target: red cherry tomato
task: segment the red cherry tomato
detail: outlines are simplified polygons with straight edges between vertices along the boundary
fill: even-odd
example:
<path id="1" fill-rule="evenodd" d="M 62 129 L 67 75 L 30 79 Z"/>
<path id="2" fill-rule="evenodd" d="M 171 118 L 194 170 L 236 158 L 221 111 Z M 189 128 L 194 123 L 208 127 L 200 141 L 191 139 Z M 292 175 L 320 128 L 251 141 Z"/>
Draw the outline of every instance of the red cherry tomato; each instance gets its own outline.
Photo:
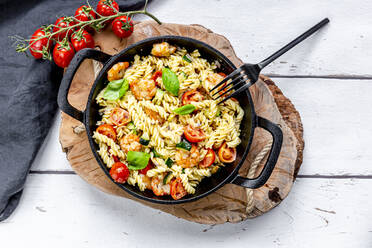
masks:
<path id="1" fill-rule="evenodd" d="M 156 84 L 157 82 L 157 78 L 162 77 L 162 71 L 157 71 L 153 74 L 152 78 L 153 82 L 154 80 Z"/>
<path id="2" fill-rule="evenodd" d="M 125 164 L 120 162 L 117 162 L 113 164 L 110 170 L 110 174 L 113 180 L 118 183 L 125 183 L 129 177 L 130 172 L 128 168 Z"/>
<path id="3" fill-rule="evenodd" d="M 65 68 L 67 67 L 74 56 L 75 54 L 74 50 L 70 42 L 66 42 L 62 43 L 57 43 L 54 48 L 53 53 L 53 59 L 57 66 L 62 67 L 60 68 Z"/>
<path id="4" fill-rule="evenodd" d="M 171 182 L 171 186 L 170 193 L 171 195 L 174 200 L 178 200 L 187 195 L 187 193 L 182 183 L 181 177 L 180 179 L 179 177 L 177 178 Z"/>
<path id="5" fill-rule="evenodd" d="M 120 38 L 126 38 L 130 36 L 133 32 L 133 24 L 132 19 L 126 16 L 119 16 L 121 17 L 116 17 L 112 23 L 112 29 L 115 35 Z"/>
<path id="6" fill-rule="evenodd" d="M 119 158 L 115 155 L 112 155 L 112 157 L 115 163 L 116 162 L 120 162 Z M 109 148 L 108 150 L 110 150 Z"/>
<path id="7" fill-rule="evenodd" d="M 111 111 L 110 120 L 117 126 L 122 126 L 130 122 L 131 120 L 131 118 L 128 112 L 125 110 L 121 108 L 115 108 Z"/>
<path id="8" fill-rule="evenodd" d="M 76 52 L 80 51 L 81 49 L 88 48 L 93 48 L 94 46 L 94 41 L 93 36 L 86 31 L 84 30 L 76 32 L 73 33 L 71 37 L 71 42 Z"/>
<path id="9" fill-rule="evenodd" d="M 232 163 L 236 158 L 236 148 L 229 148 L 226 143 L 225 141 L 219 149 L 218 152 L 219 160 L 224 163 Z"/>
<path id="10" fill-rule="evenodd" d="M 146 175 L 148 173 L 146 172 L 153 168 L 151 161 L 149 161 L 148 165 L 143 169 L 139 170 L 139 173 L 142 174 Z"/>
<path id="11" fill-rule="evenodd" d="M 97 5 L 97 10 L 96 8 L 97 13 L 98 13 L 103 16 L 108 16 L 115 15 L 116 13 L 119 9 L 119 7 L 116 1 L 114 0 L 100 0 Z"/>
<path id="12" fill-rule="evenodd" d="M 76 24 L 73 19 L 72 17 L 61 17 L 57 19 L 55 23 L 56 26 L 54 27 L 53 32 L 57 32 L 58 31 L 62 28 L 70 27 Z M 71 28 L 67 33 L 67 31 L 63 31 L 59 33 L 54 36 L 57 40 L 63 40 L 66 36 L 68 40 L 69 39 L 73 31 Z"/>
<path id="13" fill-rule="evenodd" d="M 182 97 L 182 103 L 183 105 L 190 104 L 192 102 L 198 102 L 204 100 L 204 96 L 198 91 L 195 89 L 193 90 L 191 90 L 184 93 Z"/>
<path id="14" fill-rule="evenodd" d="M 50 50 L 52 44 L 52 40 L 45 37 L 38 40 L 34 42 L 34 40 L 42 36 L 52 33 L 52 32 L 51 28 L 42 27 L 38 29 L 37 29 L 31 37 L 29 44 L 30 44 L 30 52 L 33 57 L 37 59 L 39 59 L 43 57 L 43 51 L 45 52 Z"/>
<path id="15" fill-rule="evenodd" d="M 114 140 L 116 140 L 116 132 L 113 126 L 108 124 L 103 124 L 101 125 L 95 130 L 99 133 L 105 135 L 110 138 Z"/>
<path id="16" fill-rule="evenodd" d="M 215 160 L 215 153 L 212 149 L 208 149 L 208 151 L 206 155 L 203 160 L 199 163 L 199 166 L 202 168 L 206 168 L 213 164 Z"/>
<path id="17" fill-rule="evenodd" d="M 86 5 L 83 5 L 77 9 L 74 16 L 75 16 L 76 19 L 82 21 L 88 21 L 93 20 L 96 18 L 96 14 L 95 13 L 91 7 Z M 94 29 L 89 26 L 85 26 L 85 28 L 84 29 L 90 32 L 93 31 L 93 30 Z"/>
<path id="18" fill-rule="evenodd" d="M 189 142 L 196 143 L 204 140 L 206 137 L 202 129 L 193 127 L 191 125 L 187 125 L 184 131 L 184 135 L 185 137 Z"/>

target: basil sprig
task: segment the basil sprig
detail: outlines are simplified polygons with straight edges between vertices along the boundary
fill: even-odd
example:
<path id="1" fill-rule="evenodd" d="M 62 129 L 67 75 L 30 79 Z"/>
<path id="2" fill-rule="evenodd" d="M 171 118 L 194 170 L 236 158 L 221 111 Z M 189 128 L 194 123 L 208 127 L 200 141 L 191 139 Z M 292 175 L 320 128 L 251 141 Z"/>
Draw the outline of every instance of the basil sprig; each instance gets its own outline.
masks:
<path id="1" fill-rule="evenodd" d="M 120 98 L 126 93 L 129 88 L 129 83 L 127 79 L 123 78 L 123 79 L 116 80 L 109 82 L 103 96 L 104 99 L 109 100 L 116 100 Z"/>
<path id="2" fill-rule="evenodd" d="M 193 104 L 188 104 L 173 110 L 173 112 L 180 115 L 184 115 L 192 113 L 196 108 Z"/>
<path id="3" fill-rule="evenodd" d="M 140 170 L 145 168 L 149 162 L 150 156 L 150 154 L 142 152 L 130 151 L 127 154 L 127 159 L 129 166 L 127 167 L 131 170 Z"/>
<path id="4" fill-rule="evenodd" d="M 163 68 L 162 71 L 162 79 L 165 89 L 171 93 L 176 96 L 178 96 L 179 88 L 180 86 L 178 78 L 176 74 L 168 68 Z"/>

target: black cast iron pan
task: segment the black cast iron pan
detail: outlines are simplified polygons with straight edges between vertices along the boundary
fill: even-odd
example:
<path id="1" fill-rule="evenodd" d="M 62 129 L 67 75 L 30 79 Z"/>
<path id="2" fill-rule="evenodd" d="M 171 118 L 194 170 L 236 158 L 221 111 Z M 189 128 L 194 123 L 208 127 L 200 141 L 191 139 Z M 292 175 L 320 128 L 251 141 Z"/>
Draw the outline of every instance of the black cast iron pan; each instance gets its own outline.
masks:
<path id="1" fill-rule="evenodd" d="M 171 44 L 181 47 L 185 47 L 189 52 L 198 49 L 202 57 L 210 61 L 218 60 L 221 65 L 219 70 L 227 74 L 231 73 L 236 68 L 228 58 L 218 51 L 210 46 L 200 41 L 186 37 L 176 36 L 160 36 L 143 40 L 130 46 L 113 56 L 107 54 L 93 49 L 83 49 L 76 54 L 66 71 L 62 80 L 58 95 L 58 104 L 61 110 L 84 124 L 92 151 L 98 163 L 107 176 L 113 181 L 109 174 L 109 170 L 103 162 L 97 152 L 99 148 L 92 138 L 93 132 L 96 128 L 96 122 L 101 118 L 98 112 L 99 106 L 96 104 L 95 99 L 99 92 L 104 88 L 107 83 L 107 72 L 116 63 L 122 61 L 132 61 L 135 54 L 143 55 L 149 55 L 153 44 L 165 41 Z M 238 100 L 245 113 L 241 125 L 241 143 L 237 148 L 237 158 L 235 162 L 222 168 L 215 174 L 208 178 L 203 179 L 197 187 L 195 195 L 188 195 L 179 200 L 174 200 L 170 197 L 160 197 L 156 196 L 149 190 L 142 192 L 136 187 L 126 184 L 120 184 L 116 183 L 119 187 L 137 198 L 155 203 L 168 204 L 173 204 L 189 202 L 202 198 L 215 191 L 226 184 L 234 184 L 248 188 L 258 188 L 264 185 L 270 176 L 274 168 L 280 153 L 283 138 L 281 129 L 276 125 L 268 120 L 256 115 L 249 89 L 238 96 Z M 86 106 L 86 108 L 83 112 L 70 105 L 67 99 L 67 95 L 74 75 L 80 65 L 84 59 L 93 59 L 101 62 L 104 64 L 103 68 L 96 79 L 91 89 Z M 267 161 L 261 173 L 257 178 L 249 179 L 239 176 L 238 172 L 248 154 L 256 127 L 260 127 L 270 132 L 273 137 L 273 144 Z"/>

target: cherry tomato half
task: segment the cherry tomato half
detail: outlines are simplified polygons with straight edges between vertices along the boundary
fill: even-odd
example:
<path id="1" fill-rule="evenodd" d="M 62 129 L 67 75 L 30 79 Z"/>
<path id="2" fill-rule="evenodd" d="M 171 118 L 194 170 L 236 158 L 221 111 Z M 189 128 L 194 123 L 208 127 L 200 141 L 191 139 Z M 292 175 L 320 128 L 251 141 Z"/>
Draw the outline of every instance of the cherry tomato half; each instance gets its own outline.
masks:
<path id="1" fill-rule="evenodd" d="M 62 67 L 60 68 L 65 68 L 68 66 L 75 54 L 74 50 L 70 42 L 64 42 L 62 43 L 57 43 L 54 48 L 53 53 L 53 59 L 57 66 Z"/>
<path id="2" fill-rule="evenodd" d="M 52 40 L 45 37 L 38 40 L 34 42 L 34 40 L 40 37 L 51 33 L 52 32 L 51 28 L 42 27 L 38 29 L 37 29 L 31 37 L 29 44 L 30 44 L 30 52 L 33 57 L 37 59 L 39 59 L 43 57 L 43 51 L 49 51 L 51 47 L 52 43 Z"/>
<path id="3" fill-rule="evenodd" d="M 63 28 L 70 27 L 76 24 L 73 19 L 72 17 L 61 17 L 57 19 L 55 23 L 56 26 L 54 27 L 53 32 L 56 32 L 60 30 L 60 28 Z M 70 29 L 67 34 L 67 31 L 63 31 L 53 36 L 58 40 L 63 40 L 66 36 L 68 40 L 69 39 L 73 31 L 74 30 Z"/>
<path id="4" fill-rule="evenodd" d="M 97 13 L 98 13 L 103 16 L 108 16 L 115 15 L 116 13 L 119 9 L 119 7 L 116 1 L 114 0 L 100 0 L 97 5 L 97 10 L 96 8 Z"/>
<path id="5" fill-rule="evenodd" d="M 153 82 L 154 80 L 157 85 L 157 78 L 162 77 L 162 71 L 157 71 L 153 74 L 152 78 Z"/>
<path id="6" fill-rule="evenodd" d="M 133 24 L 132 19 L 126 16 L 119 16 L 114 19 L 112 23 L 112 29 L 115 35 L 120 38 L 126 38 L 130 36 L 133 32 Z"/>
<path id="7" fill-rule="evenodd" d="M 129 114 L 126 110 L 123 109 L 118 107 L 119 108 L 114 108 L 111 112 L 110 116 L 110 120 L 117 126 L 121 126 L 125 125 L 131 121 L 131 118 Z"/>
<path id="8" fill-rule="evenodd" d="M 184 131 L 184 135 L 185 137 L 189 142 L 196 143 L 204 140 L 206 137 L 202 129 L 194 127 L 190 126 L 192 125 L 187 125 Z"/>
<path id="9" fill-rule="evenodd" d="M 96 18 L 96 14 L 95 13 L 91 7 L 86 5 L 83 5 L 77 9 L 74 16 L 75 16 L 76 19 L 82 21 L 88 21 L 93 20 Z M 85 26 L 84 29 L 90 32 L 93 31 L 93 28 L 89 26 Z"/>
<path id="10" fill-rule="evenodd" d="M 177 177 L 176 179 L 171 182 L 171 186 L 170 193 L 172 197 L 174 200 L 178 200 L 187 195 L 187 193 L 182 183 L 182 182 L 181 178 Z"/>
<path id="11" fill-rule="evenodd" d="M 226 76 L 226 74 L 222 72 L 218 72 L 220 73 L 216 73 L 218 74 L 225 78 Z"/>
<path id="12" fill-rule="evenodd" d="M 214 163 L 215 159 L 215 151 L 214 153 L 213 149 L 208 149 L 208 151 L 206 155 L 203 160 L 199 163 L 199 166 L 202 168 L 206 168 L 210 166 Z"/>
<path id="13" fill-rule="evenodd" d="M 113 180 L 118 183 L 125 183 L 129 177 L 130 172 L 128 168 L 125 164 L 120 162 L 117 162 L 113 164 L 110 170 L 110 174 Z"/>
<path id="14" fill-rule="evenodd" d="M 142 174 L 146 175 L 148 173 L 146 172 L 153 168 L 153 166 L 150 160 L 148 164 L 144 169 L 139 170 L 139 173 Z"/>
<path id="15" fill-rule="evenodd" d="M 219 160 L 224 163 L 230 163 L 234 161 L 235 161 L 236 157 L 236 148 L 231 148 L 227 146 L 226 142 L 225 141 L 219 149 L 218 152 Z"/>
<path id="16" fill-rule="evenodd" d="M 190 104 L 192 102 L 198 102 L 204 100 L 204 96 L 198 91 L 195 89 L 193 90 L 191 90 L 184 93 L 182 97 L 182 103 L 183 105 Z"/>
<path id="17" fill-rule="evenodd" d="M 85 30 L 80 31 L 76 32 L 73 33 L 71 37 L 71 42 L 76 52 L 80 51 L 81 49 L 88 48 L 93 48 L 94 46 L 94 40 L 92 35 Z"/>
<path id="18" fill-rule="evenodd" d="M 101 125 L 95 130 L 99 133 L 105 135 L 110 138 L 114 140 L 116 140 L 116 132 L 113 126 L 109 124 L 103 124 Z"/>

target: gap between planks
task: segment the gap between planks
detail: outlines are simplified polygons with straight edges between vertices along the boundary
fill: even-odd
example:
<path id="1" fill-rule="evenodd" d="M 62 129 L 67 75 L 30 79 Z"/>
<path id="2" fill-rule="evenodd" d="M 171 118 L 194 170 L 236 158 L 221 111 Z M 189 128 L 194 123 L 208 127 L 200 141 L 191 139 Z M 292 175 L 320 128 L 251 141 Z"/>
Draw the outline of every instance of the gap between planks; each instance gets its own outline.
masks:
<path id="1" fill-rule="evenodd" d="M 372 175 L 325 175 L 298 175 L 297 178 L 305 178 L 324 179 L 372 179 Z M 41 171 L 35 170 L 30 170 L 29 174 L 50 175 L 48 174 L 59 175 L 78 175 L 73 171 L 65 171 L 45 170 Z"/>

